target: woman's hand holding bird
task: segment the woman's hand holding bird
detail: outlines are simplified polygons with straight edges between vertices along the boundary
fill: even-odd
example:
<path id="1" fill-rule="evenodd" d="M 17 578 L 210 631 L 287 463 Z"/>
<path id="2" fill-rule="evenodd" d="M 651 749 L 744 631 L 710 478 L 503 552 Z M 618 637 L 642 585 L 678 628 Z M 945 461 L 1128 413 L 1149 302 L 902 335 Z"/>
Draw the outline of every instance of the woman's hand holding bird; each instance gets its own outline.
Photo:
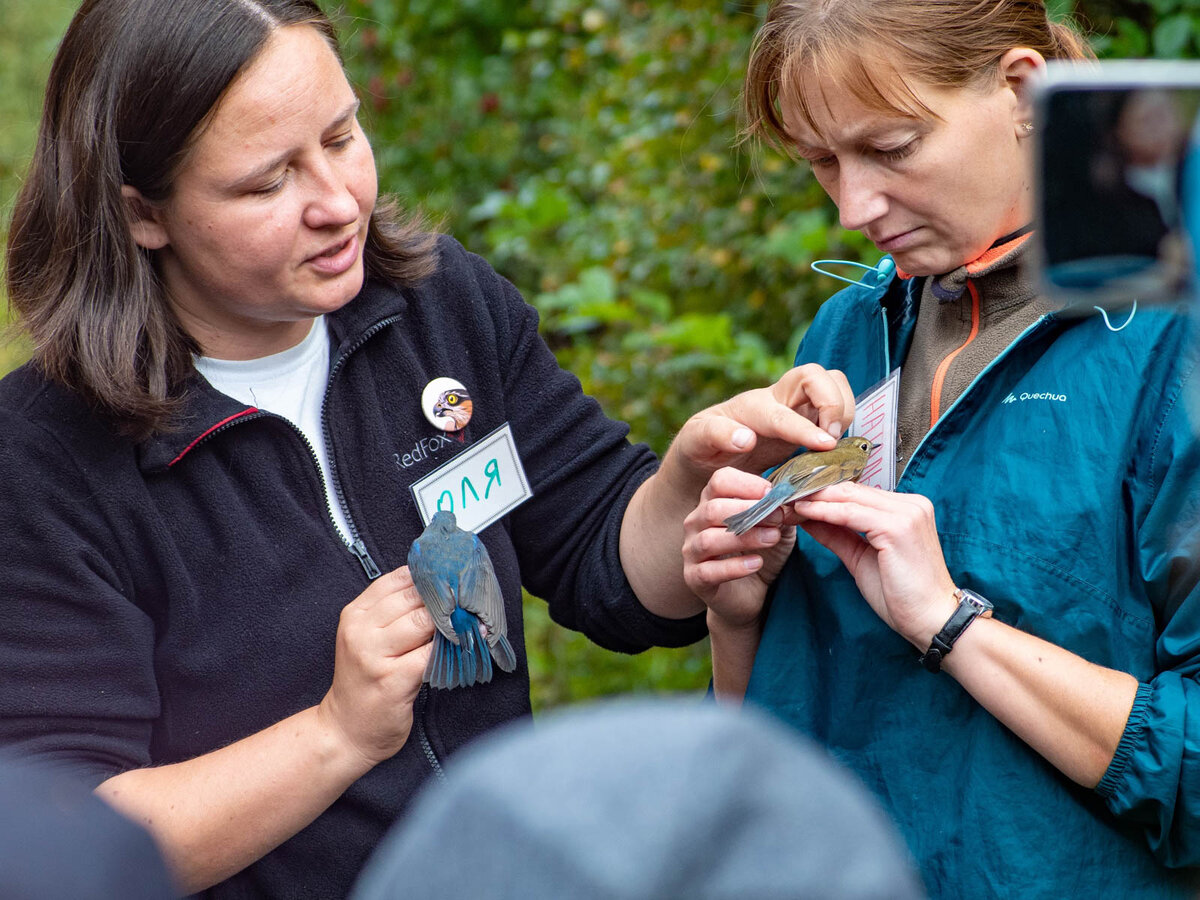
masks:
<path id="1" fill-rule="evenodd" d="M 432 647 L 434 624 L 415 587 L 406 566 L 381 575 L 342 611 L 337 632 L 333 683 L 318 707 L 318 713 L 335 737 L 350 744 L 372 766 L 394 755 L 407 741 L 413 722 L 413 708 Z"/>
<path id="2" fill-rule="evenodd" d="M 923 652 L 958 605 L 953 596 L 956 587 L 947 569 L 937 531 L 933 505 L 924 495 L 892 492 L 845 482 L 795 504 L 796 513 L 803 518 L 802 527 L 816 540 L 838 556 L 856 582 L 865 599 L 886 624 Z"/>

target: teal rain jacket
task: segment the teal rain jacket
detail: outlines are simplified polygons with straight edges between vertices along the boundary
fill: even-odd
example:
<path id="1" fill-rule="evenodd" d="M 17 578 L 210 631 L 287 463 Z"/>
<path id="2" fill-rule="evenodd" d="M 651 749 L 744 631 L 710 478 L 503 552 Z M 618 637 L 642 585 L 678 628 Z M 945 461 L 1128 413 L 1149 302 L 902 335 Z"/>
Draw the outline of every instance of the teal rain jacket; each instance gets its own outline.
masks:
<path id="1" fill-rule="evenodd" d="M 747 696 L 828 747 L 880 797 L 904 834 L 932 897 L 1029 897 L 1148 898 L 1196 896 L 1200 866 L 1200 661 L 1200 438 L 1188 417 L 1188 395 L 1197 392 L 1196 346 L 1186 317 L 1170 309 L 1142 307 L 1122 329 L 1128 308 L 1110 315 L 1057 313 L 1038 320 L 980 375 L 921 442 L 896 487 L 932 500 L 947 565 L 955 581 L 993 600 L 996 618 L 1099 664 L 1133 674 L 1141 685 L 1120 745 L 1101 783 L 1092 791 L 1070 781 L 981 707 L 952 677 L 923 670 L 913 647 L 874 614 L 839 560 L 804 535 L 776 584 Z M 796 360 L 843 370 L 856 394 L 874 385 L 905 357 L 915 321 L 917 291 L 884 268 L 876 287 L 851 286 L 825 302 L 801 344 Z"/>

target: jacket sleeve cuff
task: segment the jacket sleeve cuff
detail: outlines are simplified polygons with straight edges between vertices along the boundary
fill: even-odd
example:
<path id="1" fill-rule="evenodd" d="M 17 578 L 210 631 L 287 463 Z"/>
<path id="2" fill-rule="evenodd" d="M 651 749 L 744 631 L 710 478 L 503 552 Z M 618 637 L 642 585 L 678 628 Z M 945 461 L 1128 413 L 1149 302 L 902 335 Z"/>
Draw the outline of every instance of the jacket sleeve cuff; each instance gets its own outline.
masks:
<path id="1" fill-rule="evenodd" d="M 1120 741 L 1112 759 L 1102 779 L 1096 786 L 1095 791 L 1106 800 L 1111 799 L 1117 790 L 1135 753 L 1135 749 L 1142 741 L 1147 723 L 1151 686 L 1145 683 L 1139 683 L 1135 698 Z"/>

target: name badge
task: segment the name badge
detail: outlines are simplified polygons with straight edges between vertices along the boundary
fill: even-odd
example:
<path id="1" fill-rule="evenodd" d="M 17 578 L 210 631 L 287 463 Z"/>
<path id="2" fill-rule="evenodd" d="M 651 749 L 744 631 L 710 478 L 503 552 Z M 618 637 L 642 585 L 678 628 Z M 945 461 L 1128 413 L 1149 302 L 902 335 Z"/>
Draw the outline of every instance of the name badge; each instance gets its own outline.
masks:
<path id="1" fill-rule="evenodd" d="M 882 382 L 856 398 L 856 415 L 848 433 L 869 439 L 878 446 L 872 452 L 859 483 L 890 491 L 895 489 L 896 479 L 896 453 L 898 422 L 898 396 L 901 370 L 897 368 Z"/>
<path id="2" fill-rule="evenodd" d="M 510 425 L 506 423 L 411 486 L 415 503 L 424 524 L 428 525 L 434 514 L 443 509 L 454 513 L 459 528 L 479 533 L 530 498 L 532 493 L 516 448 Z"/>

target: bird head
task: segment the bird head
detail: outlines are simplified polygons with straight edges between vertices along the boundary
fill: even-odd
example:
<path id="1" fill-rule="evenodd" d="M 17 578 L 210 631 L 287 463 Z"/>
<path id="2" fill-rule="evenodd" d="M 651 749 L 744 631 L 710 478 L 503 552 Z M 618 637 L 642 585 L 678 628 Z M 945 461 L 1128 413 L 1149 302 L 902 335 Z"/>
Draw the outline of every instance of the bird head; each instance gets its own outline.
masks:
<path id="1" fill-rule="evenodd" d="M 882 445 L 873 443 L 867 438 L 860 436 L 845 436 L 838 441 L 838 448 L 843 449 L 854 449 L 865 454 L 869 455 L 871 451 Z"/>
<path id="2" fill-rule="evenodd" d="M 454 514 L 447 510 L 440 510 L 435 513 L 430 522 L 430 527 L 443 532 L 449 533 L 457 530 L 456 518 Z"/>
<path id="3" fill-rule="evenodd" d="M 464 427 L 470 419 L 473 409 L 473 405 L 469 395 L 464 389 L 451 389 L 441 393 L 433 408 L 434 415 L 440 418 L 450 418 L 458 428 Z"/>

